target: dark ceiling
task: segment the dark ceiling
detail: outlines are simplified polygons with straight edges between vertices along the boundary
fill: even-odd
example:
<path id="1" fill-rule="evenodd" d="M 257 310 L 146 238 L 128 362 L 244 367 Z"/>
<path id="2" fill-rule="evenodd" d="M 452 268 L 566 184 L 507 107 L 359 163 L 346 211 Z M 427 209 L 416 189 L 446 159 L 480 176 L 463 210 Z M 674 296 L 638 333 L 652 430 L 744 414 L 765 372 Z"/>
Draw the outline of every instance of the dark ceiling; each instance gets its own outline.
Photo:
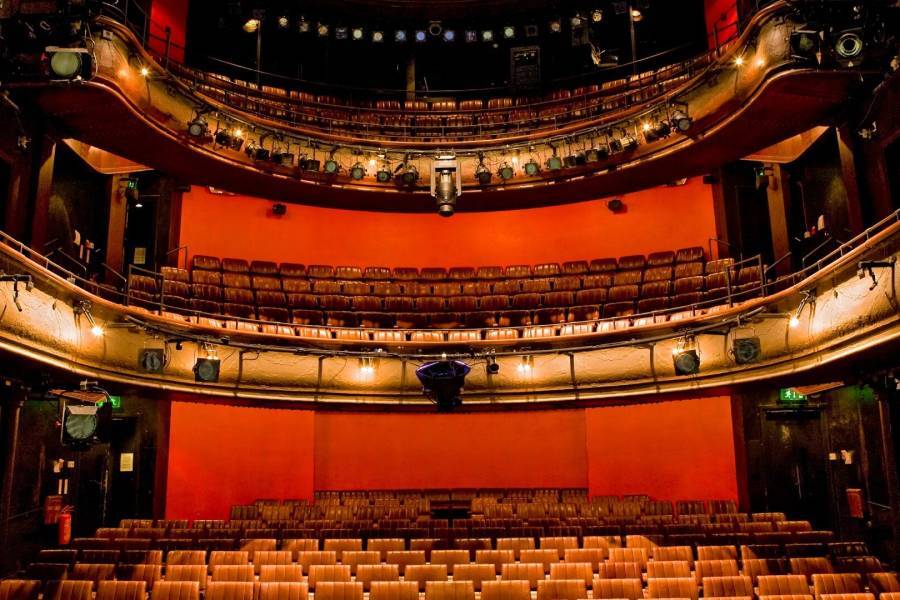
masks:
<path id="1" fill-rule="evenodd" d="M 349 88 L 400 90 L 406 88 L 408 67 L 413 61 L 417 91 L 495 89 L 501 95 L 510 84 L 511 49 L 529 46 L 540 47 L 539 83 L 532 92 L 631 75 L 632 67 L 600 70 L 591 61 L 591 45 L 603 50 L 606 64 L 631 62 L 629 3 L 606 0 L 551 2 L 536 0 L 307 0 L 301 3 L 278 0 L 192 0 L 188 32 L 188 60 L 195 65 L 254 81 L 257 45 L 261 41 L 261 70 L 274 74 L 261 82 L 286 87 L 304 87 L 294 79 Z M 695 55 L 706 47 L 703 0 L 633 0 L 643 16 L 634 26 L 641 71 Z M 415 42 L 415 32 L 426 31 L 433 22 L 439 22 L 442 31 L 454 30 L 456 39 L 447 42 L 442 35 L 427 35 L 423 42 Z M 244 31 L 242 26 L 253 16 L 261 17 L 261 35 Z M 502 32 L 505 26 L 514 26 L 514 36 L 506 39 Z M 406 42 L 395 42 L 396 30 L 406 31 Z M 328 35 L 320 36 L 317 31 L 319 24 L 328 25 Z M 484 30 L 492 30 L 493 40 L 487 42 L 481 37 Z M 478 41 L 466 41 L 466 30 L 476 33 Z M 383 42 L 374 42 L 372 37 L 375 31 L 383 32 Z M 363 28 L 359 41 L 352 38 L 353 28 Z M 602 10 L 602 21 L 593 22 L 593 11 Z M 573 26 L 572 17 L 581 16 L 581 25 Z M 551 31 L 553 21 L 560 24 L 559 31 Z M 313 92 L 327 93 L 325 89 L 313 86 Z"/>

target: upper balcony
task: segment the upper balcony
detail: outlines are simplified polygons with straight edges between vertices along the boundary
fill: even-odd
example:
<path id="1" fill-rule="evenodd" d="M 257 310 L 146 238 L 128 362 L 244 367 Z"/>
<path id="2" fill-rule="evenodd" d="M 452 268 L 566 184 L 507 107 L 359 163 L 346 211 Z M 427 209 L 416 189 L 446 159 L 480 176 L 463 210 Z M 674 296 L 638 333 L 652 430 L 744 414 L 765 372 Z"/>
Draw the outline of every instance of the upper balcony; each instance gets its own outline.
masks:
<path id="1" fill-rule="evenodd" d="M 338 98 L 252 84 L 158 62 L 126 26 L 102 16 L 92 29 L 96 72 L 88 81 L 49 81 L 44 77 L 20 77 L 11 85 L 33 98 L 65 134 L 193 183 L 276 199 L 333 207 L 417 212 L 433 210 L 437 174 L 444 167 L 456 176 L 454 200 L 460 210 L 497 210 L 564 203 L 628 192 L 704 173 L 835 117 L 850 95 L 870 84 L 867 75 L 879 73 L 882 49 L 866 37 L 864 62 L 842 59 L 836 52 L 833 32 L 821 41 L 821 63 L 814 51 L 793 48 L 813 28 L 836 30 L 854 25 L 839 14 L 815 15 L 816 23 L 800 5 L 777 2 L 760 10 L 720 56 L 709 52 L 690 61 L 600 85 L 585 86 L 541 98 L 367 100 L 351 104 Z"/>

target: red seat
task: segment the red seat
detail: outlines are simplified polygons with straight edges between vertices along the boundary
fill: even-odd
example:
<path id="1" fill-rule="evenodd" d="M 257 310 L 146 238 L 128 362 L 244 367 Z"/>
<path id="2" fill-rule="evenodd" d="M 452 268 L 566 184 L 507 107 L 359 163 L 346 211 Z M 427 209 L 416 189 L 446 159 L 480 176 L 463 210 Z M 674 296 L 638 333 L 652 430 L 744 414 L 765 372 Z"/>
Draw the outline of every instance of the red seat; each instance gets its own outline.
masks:
<path id="1" fill-rule="evenodd" d="M 627 270 L 644 269 L 646 265 L 646 258 L 642 255 L 630 255 L 619 258 L 618 263 L 618 268 L 621 270 Z"/>
<path id="2" fill-rule="evenodd" d="M 341 280 L 361 280 L 363 277 L 363 273 L 361 267 L 351 266 L 338 266 L 334 268 L 334 278 Z"/>
<path id="3" fill-rule="evenodd" d="M 675 261 L 677 263 L 702 262 L 705 257 L 704 249 L 701 247 L 690 247 L 676 250 Z"/>
<path id="4" fill-rule="evenodd" d="M 462 290 L 460 283 L 441 282 L 433 284 L 433 294 L 437 296 L 442 296 L 447 297 L 460 295 Z"/>
<path id="5" fill-rule="evenodd" d="M 574 300 L 574 303 L 579 305 L 598 304 L 602 304 L 606 302 L 608 297 L 608 288 L 598 288 L 596 289 L 587 289 L 576 292 Z"/>
<path id="6" fill-rule="evenodd" d="M 307 276 L 312 279 L 334 279 L 334 269 L 332 266 L 324 265 L 309 265 L 306 269 Z"/>
<path id="7" fill-rule="evenodd" d="M 556 263 L 544 263 L 533 266 L 533 273 L 535 277 L 555 277 L 561 274 L 560 264 Z"/>
<path id="8" fill-rule="evenodd" d="M 222 267 L 221 261 L 216 257 L 201 255 L 192 256 L 191 265 L 191 269 L 198 269 L 210 271 L 220 271 Z"/>
<path id="9" fill-rule="evenodd" d="M 652 253 L 647 256 L 647 267 L 650 268 L 664 266 L 671 266 L 675 261 L 675 253 L 671 251 L 664 251 L 662 252 L 658 252 Z"/>
<path id="10" fill-rule="evenodd" d="M 447 272 L 445 268 L 439 267 L 428 267 L 420 270 L 420 276 L 423 281 L 441 281 L 447 279 Z"/>
<path id="11" fill-rule="evenodd" d="M 222 271 L 234 273 L 249 274 L 250 271 L 248 262 L 244 259 L 228 258 L 224 258 L 222 261 Z"/>
<path id="12" fill-rule="evenodd" d="M 223 290 L 223 298 L 226 303 L 235 304 L 252 305 L 255 303 L 253 293 L 250 289 L 226 287 Z"/>
<path id="13" fill-rule="evenodd" d="M 640 296 L 642 299 L 651 298 L 668 297 L 671 293 L 671 283 L 667 280 L 665 281 L 656 281 L 644 284 L 640 286 Z"/>
<path id="14" fill-rule="evenodd" d="M 608 273 L 615 272 L 618 268 L 618 261 L 614 258 L 603 258 L 601 259 L 597 259 L 591 260 L 589 267 L 589 273 Z"/>
<path id="15" fill-rule="evenodd" d="M 368 267 L 364 270 L 363 277 L 364 279 L 372 281 L 380 281 L 389 280 L 391 277 L 391 270 L 386 267 Z"/>
<path id="16" fill-rule="evenodd" d="M 543 297 L 542 305 L 546 307 L 565 307 L 572 306 L 574 303 L 575 294 L 568 291 L 557 291 L 545 294 Z"/>
<path id="17" fill-rule="evenodd" d="M 597 273 L 584 276 L 582 283 L 582 288 L 587 289 L 607 287 L 607 288 L 613 286 L 614 276 L 610 273 Z"/>
<path id="18" fill-rule="evenodd" d="M 581 305 L 572 307 L 569 311 L 568 322 L 579 322 L 596 320 L 601 317 L 601 305 Z"/>
<path id="19" fill-rule="evenodd" d="M 398 283 L 380 282 L 375 282 L 372 287 L 372 294 L 376 296 L 398 296 L 402 294 L 402 287 Z"/>
<path id="20" fill-rule="evenodd" d="M 476 270 L 471 267 L 453 267 L 448 270 L 448 275 L 451 280 L 470 280 L 476 278 Z"/>
<path id="21" fill-rule="evenodd" d="M 394 280 L 403 281 L 409 281 L 419 279 L 419 272 L 417 268 L 409 267 L 395 267 L 392 272 Z"/>
<path id="22" fill-rule="evenodd" d="M 311 282 L 305 279 L 291 278 L 284 278 L 282 281 L 282 289 L 287 293 L 310 293 L 312 290 L 312 286 Z"/>
<path id="23" fill-rule="evenodd" d="M 290 263 L 282 263 L 279 268 L 279 271 L 282 277 L 287 278 L 302 278 L 307 277 L 307 270 L 304 264 Z"/>
<path id="24" fill-rule="evenodd" d="M 295 324 L 304 325 L 316 326 L 324 324 L 324 318 L 322 312 L 315 310 L 295 310 L 297 309 L 291 311 L 291 322 Z"/>
<path id="25" fill-rule="evenodd" d="M 494 295 L 507 294 L 515 294 L 521 292 L 521 284 L 519 280 L 511 279 L 506 280 L 500 280 L 495 282 L 492 290 Z"/>
<path id="26" fill-rule="evenodd" d="M 689 262 L 687 263 L 680 263 L 676 265 L 674 272 L 674 276 L 676 279 L 681 278 L 701 276 L 704 274 L 704 265 L 700 262 Z"/>
<path id="27" fill-rule="evenodd" d="M 531 266 L 527 265 L 513 265 L 511 266 L 507 266 L 504 271 L 506 277 L 511 279 L 522 278 L 527 278 L 532 276 Z"/>
<path id="28" fill-rule="evenodd" d="M 502 278 L 504 276 L 502 267 L 496 266 L 484 266 L 478 268 L 476 271 L 476 278 L 484 280 L 493 280 Z"/>
<path id="29" fill-rule="evenodd" d="M 645 282 L 670 281 L 673 276 L 673 270 L 671 266 L 658 266 L 649 268 L 644 272 L 643 281 Z"/>
<path id="30" fill-rule="evenodd" d="M 478 298 L 474 296 L 456 296 L 448 299 L 447 304 L 448 310 L 452 312 L 472 312 L 478 310 Z"/>
<path id="31" fill-rule="evenodd" d="M 250 264 L 250 273 L 254 275 L 275 276 L 279 274 L 279 270 L 278 266 L 275 262 L 254 260 Z"/>
<path id="32" fill-rule="evenodd" d="M 319 303 L 322 308 L 327 311 L 346 311 L 351 309 L 351 303 L 350 298 L 343 296 L 331 294 L 327 295 L 319 296 Z"/>
<path id="33" fill-rule="evenodd" d="M 191 282 L 197 284 L 205 284 L 218 286 L 222 286 L 222 274 L 217 271 L 195 270 L 197 269 L 191 271 Z"/>
<path id="34" fill-rule="evenodd" d="M 251 281 L 248 274 L 244 273 L 224 272 L 222 278 L 222 282 L 225 287 L 243 288 L 247 289 L 251 289 Z"/>
<path id="35" fill-rule="evenodd" d="M 383 309 L 382 304 L 382 298 L 371 296 L 355 296 L 350 300 L 354 311 L 379 312 Z"/>
<path id="36" fill-rule="evenodd" d="M 541 307 L 541 295 L 536 293 L 524 293 L 511 296 L 511 306 L 515 309 L 533 309 Z"/>
<path id="37" fill-rule="evenodd" d="M 413 298 L 405 296 L 389 296 L 384 298 L 384 309 L 389 312 L 412 312 L 414 309 L 414 302 Z"/>
<path id="38" fill-rule="evenodd" d="M 279 291 L 271 291 L 261 290 L 256 292 L 256 303 L 258 306 L 275 307 L 282 307 L 286 306 L 286 299 L 285 294 Z"/>
<path id="39" fill-rule="evenodd" d="M 198 284 L 196 283 L 191 285 L 191 297 L 198 299 L 219 302 L 222 298 L 222 288 L 214 285 Z"/>
<path id="40" fill-rule="evenodd" d="M 431 284 L 416 282 L 410 282 L 403 284 L 403 294 L 409 296 L 431 296 L 433 292 Z"/>
<path id="41" fill-rule="evenodd" d="M 616 273 L 613 281 L 613 285 L 616 286 L 639 284 L 643 282 L 643 271 L 639 270 L 634 269 L 630 270 L 622 271 Z"/>
<path id="42" fill-rule="evenodd" d="M 492 283 L 489 281 L 469 281 L 462 284 L 462 294 L 465 295 L 481 297 L 491 295 L 492 293 Z"/>
<path id="43" fill-rule="evenodd" d="M 444 310 L 445 306 L 445 301 L 443 297 L 427 296 L 416 298 L 416 309 L 420 312 L 439 312 Z"/>
<path id="44" fill-rule="evenodd" d="M 371 294 L 371 287 L 368 283 L 359 281 L 341 281 L 341 294 L 349 296 L 367 296 Z"/>
<path id="45" fill-rule="evenodd" d="M 581 260 L 579 261 L 568 261 L 563 263 L 561 271 L 563 275 L 580 275 L 589 272 L 590 265 L 587 261 Z"/>
<path id="46" fill-rule="evenodd" d="M 319 296 L 312 294 L 292 294 L 287 294 L 287 305 L 292 308 L 307 309 L 319 309 Z"/>
<path id="47" fill-rule="evenodd" d="M 326 295 L 336 295 L 342 293 L 342 285 L 340 282 L 328 280 L 317 280 L 313 282 L 313 291 L 315 294 Z"/>
<path id="48" fill-rule="evenodd" d="M 567 313 L 566 308 L 560 307 L 555 308 L 545 308 L 534 311 L 533 318 L 533 324 L 538 325 L 552 325 L 566 322 Z"/>
<path id="49" fill-rule="evenodd" d="M 528 326 L 532 324 L 530 311 L 526 310 L 513 310 L 509 311 L 504 311 L 499 314 L 498 323 L 499 327 L 517 327 Z"/>
<path id="50" fill-rule="evenodd" d="M 510 299 L 508 295 L 504 295 L 496 294 L 498 295 L 485 296 L 480 299 L 480 310 L 485 311 L 495 311 L 507 309 L 510 305 Z"/>
<path id="51" fill-rule="evenodd" d="M 523 293 L 543 293 L 550 292 L 552 288 L 551 279 L 542 278 L 540 279 L 531 279 L 523 280 L 521 287 Z"/>

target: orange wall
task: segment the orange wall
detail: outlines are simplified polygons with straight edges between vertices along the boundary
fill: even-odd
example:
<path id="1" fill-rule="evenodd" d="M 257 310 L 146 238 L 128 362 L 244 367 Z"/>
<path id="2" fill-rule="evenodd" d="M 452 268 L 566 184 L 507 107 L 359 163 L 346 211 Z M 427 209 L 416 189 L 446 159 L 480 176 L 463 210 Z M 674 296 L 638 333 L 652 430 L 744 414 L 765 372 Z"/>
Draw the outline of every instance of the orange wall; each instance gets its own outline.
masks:
<path id="1" fill-rule="evenodd" d="M 166 508 L 166 518 L 227 518 L 230 505 L 250 503 L 259 498 L 313 498 L 313 450 L 314 412 L 305 410 L 249 408 L 215 404 L 173 401 L 171 407 Z"/>
<path id="2" fill-rule="evenodd" d="M 535 487 L 585 487 L 587 483 L 583 410 L 561 410 L 559 411 L 447 414 L 396 414 L 320 413 L 316 415 L 315 487 L 322 490 L 375 489 Z"/>
<path id="3" fill-rule="evenodd" d="M 258 498 L 310 498 L 314 490 L 533 487 L 587 487 L 592 495 L 648 494 L 659 499 L 737 499 L 737 478 L 732 417 L 728 396 L 600 408 L 466 413 L 450 414 L 382 412 L 357 413 L 239 407 L 208 403 L 172 402 L 168 459 L 166 516 L 170 518 L 225 518 L 231 505 L 251 502 Z"/>
<path id="4" fill-rule="evenodd" d="M 589 459 L 588 479 L 590 495 L 646 494 L 659 499 L 738 499 L 733 426 L 730 400 L 727 396 L 591 409 L 586 410 L 586 436 Z"/>
<path id="5" fill-rule="evenodd" d="M 613 215 L 602 200 L 526 210 L 458 214 L 449 219 L 433 214 L 399 214 L 354 211 L 290 205 L 284 218 L 271 216 L 271 202 L 249 197 L 211 194 L 208 189 L 195 186 L 183 198 L 180 245 L 187 245 L 191 255 L 197 254 L 313 264 L 376 266 L 471 266 L 550 262 L 596 258 L 675 249 L 690 246 L 708 246 L 708 239 L 716 236 L 711 188 L 696 177 L 683 186 L 657 188 L 623 196 L 628 212 Z"/>

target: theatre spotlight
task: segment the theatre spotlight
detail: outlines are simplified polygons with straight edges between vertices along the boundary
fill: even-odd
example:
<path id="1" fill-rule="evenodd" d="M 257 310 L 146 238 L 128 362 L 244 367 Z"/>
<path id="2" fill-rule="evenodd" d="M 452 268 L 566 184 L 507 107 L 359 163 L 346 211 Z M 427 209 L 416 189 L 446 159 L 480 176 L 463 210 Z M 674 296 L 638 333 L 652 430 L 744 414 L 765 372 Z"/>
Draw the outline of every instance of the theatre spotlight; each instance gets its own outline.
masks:
<path id="1" fill-rule="evenodd" d="M 500 178 L 505 181 L 510 179 L 514 177 L 514 168 L 508 163 L 504 162 L 499 168 L 497 173 Z"/>
<path id="2" fill-rule="evenodd" d="M 443 31 L 443 40 L 446 42 L 451 42 L 455 41 L 455 31 L 451 29 L 450 29 Z"/>
<path id="3" fill-rule="evenodd" d="M 545 160 L 545 164 L 548 170 L 553 171 L 560 170 L 563 165 L 562 157 L 558 156 L 557 151 L 555 147 L 551 146 L 552 150 L 552 155 Z"/>
<path id="4" fill-rule="evenodd" d="M 673 360 L 676 375 L 691 375 L 699 373 L 700 363 L 700 359 L 696 351 L 697 350 L 686 350 L 674 355 Z"/>
<path id="5" fill-rule="evenodd" d="M 384 162 L 376 173 L 376 180 L 380 183 L 386 183 L 390 182 L 392 177 L 392 173 L 390 169 L 390 165 L 386 162 Z"/>
<path id="6" fill-rule="evenodd" d="M 83 316 L 88 323 L 92 335 L 96 337 L 102 337 L 105 332 L 104 328 L 97 323 L 94 318 L 91 311 L 92 307 L 91 303 L 87 301 L 80 301 L 73 306 L 73 313 L 77 316 Z"/>
<path id="7" fill-rule="evenodd" d="M 803 60 L 821 62 L 821 42 L 823 33 L 815 30 L 796 30 L 791 33 L 789 41 L 791 52 L 791 57 L 799 60 Z"/>
<path id="8" fill-rule="evenodd" d="M 353 40 L 358 41 L 362 40 L 364 36 L 364 30 L 359 27 L 354 27 L 351 32 L 351 36 Z"/>
<path id="9" fill-rule="evenodd" d="M 274 147 L 271 153 L 271 162 L 288 167 L 293 166 L 294 158 L 294 154 L 285 149 L 278 147 Z"/>
<path id="10" fill-rule="evenodd" d="M 247 33 L 256 33 L 260 26 L 260 19 L 254 18 L 249 19 L 243 24 L 242 29 Z"/>
<path id="11" fill-rule="evenodd" d="M 600 9 L 596 9 L 591 12 L 591 19 L 593 23 L 600 23 L 603 18 L 603 11 Z"/>
<path id="12" fill-rule="evenodd" d="M 437 21 L 434 21 L 429 24 L 428 28 L 428 32 L 431 36 L 436 37 L 440 36 L 443 30 L 441 23 Z"/>
<path id="13" fill-rule="evenodd" d="M 372 34 L 372 41 L 375 43 L 382 43 L 384 40 L 384 32 L 380 31 L 374 31 Z"/>
<path id="14" fill-rule="evenodd" d="M 349 28 L 341 26 L 335 28 L 335 40 L 344 40 L 348 39 L 349 35 Z"/>
<path id="15" fill-rule="evenodd" d="M 587 163 L 596 163 L 609 157 L 609 149 L 607 144 L 601 144 L 585 150 L 585 159 Z"/>
<path id="16" fill-rule="evenodd" d="M 457 199 L 462 190 L 461 175 L 458 162 L 455 156 L 442 156 L 435 159 L 432 163 L 432 169 L 430 185 L 431 195 L 436 199 L 438 214 L 444 217 L 451 217 L 454 213 Z"/>
<path id="17" fill-rule="evenodd" d="M 534 364 L 533 357 L 529 355 L 521 356 L 521 361 L 517 366 L 517 370 L 520 374 L 525 375 L 530 374 L 533 370 Z"/>
<path id="18" fill-rule="evenodd" d="M 45 53 L 48 75 L 55 80 L 90 80 L 93 75 L 93 62 L 91 53 L 85 48 L 71 48 L 51 46 L 45 48 Z"/>
<path id="19" fill-rule="evenodd" d="M 324 173 L 329 174 L 337 174 L 340 170 L 340 165 L 334 158 L 328 158 L 324 163 Z"/>
<path id="20" fill-rule="evenodd" d="M 676 110 L 672 115 L 671 123 L 675 130 L 685 134 L 692 126 L 692 118 L 690 117 L 684 112 L 680 110 Z"/>
<path id="21" fill-rule="evenodd" d="M 655 123 L 645 123 L 643 129 L 645 139 L 647 142 L 651 142 L 659 140 L 669 136 L 671 134 L 672 128 L 668 122 L 664 121 L 660 121 Z"/>
<path id="22" fill-rule="evenodd" d="M 751 364 L 759 361 L 761 354 L 761 345 L 759 337 L 750 337 L 748 338 L 738 338 L 734 340 L 732 350 L 735 363 L 739 365 Z"/>
<path id="23" fill-rule="evenodd" d="M 320 22 L 317 26 L 317 32 L 320 37 L 327 37 L 329 34 L 329 25 Z"/>
<path id="24" fill-rule="evenodd" d="M 642 21 L 643 19 L 643 13 L 638 9 L 635 8 L 631 10 L 631 20 L 636 23 Z"/>
<path id="25" fill-rule="evenodd" d="M 581 15 L 577 14 L 571 18 L 570 21 L 571 27 L 574 29 L 582 26 L 584 21 Z"/>
<path id="26" fill-rule="evenodd" d="M 618 153 L 632 151 L 638 147 L 638 141 L 634 136 L 626 132 L 622 137 L 612 139 L 609 145 L 610 149 L 613 153 Z"/>
<path id="27" fill-rule="evenodd" d="M 310 30 L 310 23 L 305 17 L 301 17 L 298 23 L 298 31 L 301 33 L 308 33 Z"/>
<path id="28" fill-rule="evenodd" d="M 218 382 L 220 371 L 220 362 L 218 357 L 210 355 L 205 358 L 198 358 L 195 363 L 193 370 L 195 377 L 195 381 L 200 382 L 213 383 Z"/>
<path id="29" fill-rule="evenodd" d="M 540 166 L 534 158 L 532 158 L 524 164 L 523 169 L 525 174 L 529 176 L 536 176 L 540 174 Z"/>
<path id="30" fill-rule="evenodd" d="M 500 366 L 497 362 L 495 356 L 486 356 L 486 369 L 487 373 L 493 375 L 498 374 L 500 370 Z"/>
<path id="31" fill-rule="evenodd" d="M 515 26 L 508 25 L 503 27 L 503 36 L 507 39 L 511 39 L 515 37 Z"/>
<path id="32" fill-rule="evenodd" d="M 416 42 L 420 43 L 424 43 L 427 39 L 427 35 L 425 31 L 423 30 L 417 30 L 415 33 L 414 37 Z"/>
<path id="33" fill-rule="evenodd" d="M 201 138 L 206 137 L 209 128 L 208 123 L 202 116 L 198 116 L 188 123 L 188 131 L 189 135 L 195 138 Z"/>
<path id="34" fill-rule="evenodd" d="M 465 383 L 465 377 L 470 371 L 470 366 L 463 362 L 454 360 L 442 360 L 425 364 L 416 370 L 416 375 L 423 386 L 423 394 L 435 403 L 439 412 L 449 412 L 462 405 L 461 393 Z"/>
<path id="35" fill-rule="evenodd" d="M 494 32 L 491 30 L 483 30 L 481 33 L 481 37 L 483 42 L 492 42 L 494 39 Z"/>
<path id="36" fill-rule="evenodd" d="M 549 29 L 551 33 L 560 33 L 562 29 L 561 20 L 555 19 L 549 22 Z"/>
<path id="37" fill-rule="evenodd" d="M 254 141 L 250 141 L 245 148 L 245 152 L 253 161 L 264 161 L 270 159 L 270 151 Z"/>
<path id="38" fill-rule="evenodd" d="M 864 45 L 862 37 L 862 30 L 858 29 L 854 29 L 844 31 L 839 35 L 835 44 L 835 52 L 837 56 L 838 63 L 843 67 L 848 68 L 859 64 L 862 60 Z"/>
<path id="39" fill-rule="evenodd" d="M 477 42 L 478 36 L 477 31 L 473 30 L 466 30 L 464 34 L 465 40 L 468 43 L 472 43 Z"/>
<path id="40" fill-rule="evenodd" d="M 403 185 L 409 187 L 414 186 L 417 182 L 419 178 L 419 174 L 417 168 L 413 165 L 403 166 L 402 172 L 400 176 L 400 180 Z"/>
<path id="41" fill-rule="evenodd" d="M 289 26 L 289 20 L 287 16 L 282 15 L 278 18 L 277 23 L 279 28 L 283 30 L 287 29 Z"/>
<path id="42" fill-rule="evenodd" d="M 350 171 L 350 175 L 353 180 L 361 180 L 366 174 L 366 170 L 364 166 L 361 162 L 357 162 L 351 167 Z"/>
<path id="43" fill-rule="evenodd" d="M 492 174 L 491 172 L 484 163 L 484 157 L 479 155 L 479 163 L 476 168 L 475 173 L 475 177 L 480 185 L 487 185 L 491 183 L 492 179 Z"/>
<path id="44" fill-rule="evenodd" d="M 394 33 L 394 41 L 398 43 L 405 43 L 407 40 L 407 34 L 405 30 L 396 30 Z"/>
<path id="45" fill-rule="evenodd" d="M 309 160 L 306 155 L 302 155 L 298 161 L 298 165 L 301 170 L 306 171 L 312 171 L 317 172 L 320 168 L 320 161 L 314 158 Z"/>

